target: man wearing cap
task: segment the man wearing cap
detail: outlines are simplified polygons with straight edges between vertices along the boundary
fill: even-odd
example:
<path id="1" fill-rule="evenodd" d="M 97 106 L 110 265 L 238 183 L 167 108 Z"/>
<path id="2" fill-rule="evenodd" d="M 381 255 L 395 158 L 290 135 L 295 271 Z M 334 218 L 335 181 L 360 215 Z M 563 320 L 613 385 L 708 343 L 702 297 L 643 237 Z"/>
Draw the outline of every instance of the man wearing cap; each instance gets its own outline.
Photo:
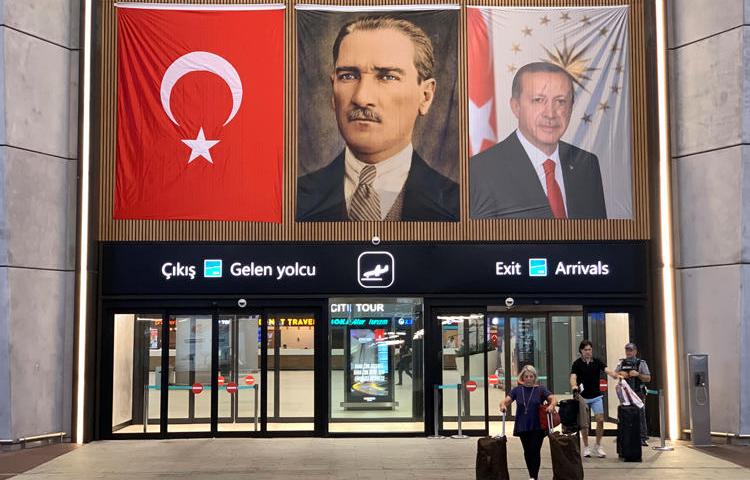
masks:
<path id="1" fill-rule="evenodd" d="M 638 351 L 635 343 L 630 342 L 625 345 L 625 358 L 621 359 L 615 370 L 621 378 L 625 379 L 630 386 L 639 396 L 644 401 L 644 405 L 640 410 L 640 423 L 641 445 L 647 446 L 648 433 L 646 420 L 645 405 L 646 388 L 645 384 L 651 380 L 651 374 L 648 366 L 645 360 L 638 358 Z"/>

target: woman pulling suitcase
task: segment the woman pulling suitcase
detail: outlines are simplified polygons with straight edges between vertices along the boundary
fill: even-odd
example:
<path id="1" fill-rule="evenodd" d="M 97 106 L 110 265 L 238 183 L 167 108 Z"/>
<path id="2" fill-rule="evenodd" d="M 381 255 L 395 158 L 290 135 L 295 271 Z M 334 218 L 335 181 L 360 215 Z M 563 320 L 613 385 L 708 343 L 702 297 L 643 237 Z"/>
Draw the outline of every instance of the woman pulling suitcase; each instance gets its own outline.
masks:
<path id="1" fill-rule="evenodd" d="M 508 396 L 501 402 L 500 407 L 501 412 L 505 412 L 510 404 L 515 400 L 517 408 L 513 435 L 521 438 L 527 468 L 531 479 L 537 480 L 541 462 L 541 448 L 547 432 L 544 431 L 540 422 L 539 408 L 546 400 L 549 404 L 545 409 L 550 413 L 554 412 L 556 401 L 554 395 L 542 385 L 537 385 L 537 371 L 532 365 L 525 365 L 519 373 L 519 379 L 520 385 L 512 389 Z"/>

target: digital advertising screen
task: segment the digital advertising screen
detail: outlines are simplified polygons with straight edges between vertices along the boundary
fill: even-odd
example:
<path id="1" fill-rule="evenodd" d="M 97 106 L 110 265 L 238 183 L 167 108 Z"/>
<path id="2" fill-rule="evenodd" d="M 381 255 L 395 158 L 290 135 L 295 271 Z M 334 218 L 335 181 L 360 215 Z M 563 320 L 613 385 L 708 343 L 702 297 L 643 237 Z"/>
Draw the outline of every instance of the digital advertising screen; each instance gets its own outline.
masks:
<path id="1" fill-rule="evenodd" d="M 382 341 L 385 336 L 385 329 L 374 328 L 350 328 L 348 332 L 348 377 L 346 397 L 348 403 L 358 402 L 367 403 L 390 402 L 393 398 L 393 392 L 391 386 L 393 368 L 391 364 L 391 357 L 388 344 Z"/>

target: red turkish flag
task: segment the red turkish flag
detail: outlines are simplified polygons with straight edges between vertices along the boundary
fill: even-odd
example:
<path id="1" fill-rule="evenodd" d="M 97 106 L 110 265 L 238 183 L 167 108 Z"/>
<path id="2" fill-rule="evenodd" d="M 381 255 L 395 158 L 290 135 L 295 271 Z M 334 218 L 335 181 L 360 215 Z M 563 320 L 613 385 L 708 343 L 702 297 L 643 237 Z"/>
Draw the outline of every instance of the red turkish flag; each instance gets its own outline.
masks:
<path id="1" fill-rule="evenodd" d="M 487 21 L 483 14 L 483 11 L 477 8 L 468 8 L 468 42 L 469 104 L 470 116 L 469 120 L 470 140 L 470 155 L 475 155 L 497 143 L 497 134 L 495 108 L 494 77 L 491 42 Z"/>
<path id="2" fill-rule="evenodd" d="M 190 6 L 150 8 L 134 5 L 117 9 L 117 156 L 114 219 L 230 220 L 280 222 L 282 196 L 284 52 L 284 10 L 277 7 Z"/>

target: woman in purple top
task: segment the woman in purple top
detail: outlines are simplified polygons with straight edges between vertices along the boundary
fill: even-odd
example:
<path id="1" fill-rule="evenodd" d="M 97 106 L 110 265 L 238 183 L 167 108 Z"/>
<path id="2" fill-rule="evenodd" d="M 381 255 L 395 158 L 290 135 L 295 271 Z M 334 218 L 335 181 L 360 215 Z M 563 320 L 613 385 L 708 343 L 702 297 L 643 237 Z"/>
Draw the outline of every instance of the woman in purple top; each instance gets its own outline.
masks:
<path id="1" fill-rule="evenodd" d="M 541 461 L 541 448 L 547 432 L 542 429 L 539 418 L 538 409 L 546 400 L 549 404 L 546 410 L 551 413 L 555 410 L 556 400 L 553 394 L 543 386 L 537 384 L 537 371 L 532 365 L 526 365 L 521 370 L 518 377 L 521 384 L 512 389 L 508 396 L 501 402 L 500 407 L 501 412 L 505 412 L 510 404 L 515 401 L 517 405 L 514 430 L 513 435 L 520 437 L 523 447 L 525 460 L 531 480 L 537 479 Z"/>

